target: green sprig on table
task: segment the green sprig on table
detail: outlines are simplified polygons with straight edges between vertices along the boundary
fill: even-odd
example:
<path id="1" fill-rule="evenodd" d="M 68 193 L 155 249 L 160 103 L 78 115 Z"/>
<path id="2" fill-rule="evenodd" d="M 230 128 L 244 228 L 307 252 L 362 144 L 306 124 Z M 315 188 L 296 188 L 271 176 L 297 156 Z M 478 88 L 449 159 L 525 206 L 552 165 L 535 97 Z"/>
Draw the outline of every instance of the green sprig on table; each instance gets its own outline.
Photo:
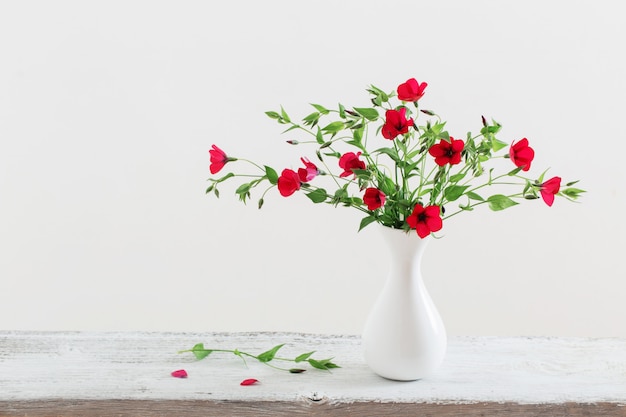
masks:
<path id="1" fill-rule="evenodd" d="M 262 353 L 256 355 L 236 349 L 232 350 L 228 349 L 206 349 L 203 343 L 199 343 L 187 350 L 182 350 L 177 353 L 193 353 L 197 360 L 201 360 L 207 357 L 214 352 L 230 353 L 242 359 L 247 366 L 246 358 L 254 359 L 266 365 L 278 370 L 287 371 L 291 373 L 301 373 L 306 371 L 306 369 L 298 368 L 283 368 L 269 363 L 273 361 L 277 361 L 292 362 L 296 364 L 308 363 L 312 368 L 329 371 L 341 367 L 332 362 L 333 358 L 317 360 L 311 357 L 316 351 L 304 353 L 292 358 L 277 357 L 277 352 L 286 344 L 280 344 Z"/>

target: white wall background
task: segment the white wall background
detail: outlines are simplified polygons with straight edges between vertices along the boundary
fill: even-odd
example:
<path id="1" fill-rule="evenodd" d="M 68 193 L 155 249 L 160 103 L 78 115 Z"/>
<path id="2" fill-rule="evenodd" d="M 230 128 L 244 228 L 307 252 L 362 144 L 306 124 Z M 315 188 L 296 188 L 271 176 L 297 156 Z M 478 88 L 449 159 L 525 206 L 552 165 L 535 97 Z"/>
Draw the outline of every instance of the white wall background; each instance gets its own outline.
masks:
<path id="1" fill-rule="evenodd" d="M 534 173 L 545 167 L 588 190 L 580 205 L 559 200 L 549 209 L 539 200 L 497 214 L 484 209 L 456 217 L 445 224 L 445 238 L 429 244 L 423 275 L 452 335 L 537 335 L 626 336 L 625 201 L 623 155 L 626 84 L 623 44 L 626 34 L 617 1 L 442 1 L 251 1 L 214 2 L 100 1 L 15 1 L 0 1 L 0 329 L 45 329 L 217 331 L 272 330 L 358 334 L 385 277 L 388 259 L 374 227 L 356 234 L 360 213 L 311 204 L 302 194 L 284 199 L 274 192 L 260 211 L 223 189 L 220 201 L 204 195 L 209 162 L 207 151 L 214 142 L 232 154 L 281 167 L 297 167 L 304 148 L 285 146 L 280 127 L 263 114 L 282 105 L 293 115 L 308 115 L 307 103 L 367 105 L 369 83 L 391 90 L 411 76 L 430 84 L 421 106 L 436 110 L 459 137 L 480 128 L 480 115 L 494 118 L 505 126 L 500 138 L 506 141 L 528 137 L 537 153 Z"/>

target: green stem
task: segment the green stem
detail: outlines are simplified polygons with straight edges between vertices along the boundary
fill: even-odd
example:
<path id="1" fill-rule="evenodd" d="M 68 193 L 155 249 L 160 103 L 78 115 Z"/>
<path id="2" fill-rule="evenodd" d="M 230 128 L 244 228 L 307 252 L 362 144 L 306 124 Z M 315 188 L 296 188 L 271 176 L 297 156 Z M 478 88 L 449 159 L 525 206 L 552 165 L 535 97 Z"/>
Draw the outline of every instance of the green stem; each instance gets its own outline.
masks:
<path id="1" fill-rule="evenodd" d="M 332 359 L 316 360 L 310 357 L 313 352 L 299 356 L 300 360 L 297 361 L 297 358 L 287 358 L 274 356 L 261 358 L 261 356 L 266 355 L 270 352 L 275 352 L 283 345 L 275 346 L 272 350 L 259 355 L 256 355 L 236 349 L 235 350 L 227 349 L 209 349 L 199 348 L 203 345 L 197 345 L 192 349 L 182 350 L 177 353 L 194 353 L 200 360 L 215 352 L 230 353 L 241 358 L 247 367 L 245 357 L 254 359 L 272 368 L 283 371 L 292 372 L 292 369 L 276 366 L 270 363 L 273 360 L 298 363 L 302 362 L 306 362 L 315 368 L 322 369 L 328 371 L 333 368 L 337 368 L 340 367 L 330 361 Z M 206 354 L 200 356 L 196 355 L 200 352 Z M 305 370 L 300 369 L 296 369 L 296 371 L 301 372 Z"/>
<path id="2" fill-rule="evenodd" d="M 446 220 L 466 210 L 461 209 L 456 211 L 455 212 L 444 217 L 442 217 L 442 220 Z M 466 207 L 470 208 L 473 208 L 489 202 L 490 201 L 484 200 L 483 201 L 479 201 L 468 206 Z M 505 196 L 512 199 L 517 198 L 523 198 L 523 193 L 517 193 L 515 194 Z"/>
<path id="3" fill-rule="evenodd" d="M 238 159 L 238 160 L 243 161 L 249 163 L 253 165 L 264 172 L 265 172 L 265 169 L 259 165 L 252 161 L 247 159 L 239 158 Z"/>

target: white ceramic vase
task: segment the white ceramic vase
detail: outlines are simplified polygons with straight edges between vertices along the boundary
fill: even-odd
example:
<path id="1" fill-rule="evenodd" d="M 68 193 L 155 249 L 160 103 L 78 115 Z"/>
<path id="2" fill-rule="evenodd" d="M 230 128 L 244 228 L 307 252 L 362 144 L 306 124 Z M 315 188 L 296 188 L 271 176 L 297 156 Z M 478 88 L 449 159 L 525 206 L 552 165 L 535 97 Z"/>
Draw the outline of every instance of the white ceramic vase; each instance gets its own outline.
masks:
<path id="1" fill-rule="evenodd" d="M 425 248 L 431 238 L 422 239 L 414 232 L 408 234 L 401 230 L 381 226 L 380 231 L 390 251 L 391 258 L 389 274 L 384 287 L 368 317 L 362 337 L 365 361 L 374 372 L 383 377 L 394 380 L 407 381 L 421 379 L 430 375 L 440 366 L 445 355 L 447 340 L 444 324 L 424 284 L 421 272 L 421 260 Z"/>

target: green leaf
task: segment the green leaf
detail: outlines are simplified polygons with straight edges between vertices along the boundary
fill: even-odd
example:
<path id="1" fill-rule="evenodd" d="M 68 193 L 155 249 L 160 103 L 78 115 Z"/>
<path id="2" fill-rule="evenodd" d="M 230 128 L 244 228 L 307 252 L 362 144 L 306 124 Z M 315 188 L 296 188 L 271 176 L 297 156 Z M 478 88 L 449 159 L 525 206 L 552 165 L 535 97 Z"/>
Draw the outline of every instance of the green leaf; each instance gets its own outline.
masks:
<path id="1" fill-rule="evenodd" d="M 294 125 L 290 126 L 290 127 L 286 129 L 282 132 L 283 134 L 288 132 L 292 130 L 294 130 L 300 128 L 300 126 L 298 125 Z"/>
<path id="2" fill-rule="evenodd" d="M 431 127 L 431 131 L 436 135 L 438 135 L 442 132 L 446 122 L 441 122 L 437 123 Z"/>
<path id="3" fill-rule="evenodd" d="M 371 121 L 372 121 L 376 120 L 379 116 L 379 114 L 377 110 L 373 108 L 356 108 L 355 106 L 354 110 L 360 114 L 362 116 Z"/>
<path id="4" fill-rule="evenodd" d="M 499 140 L 494 137 L 492 140 L 492 148 L 494 152 L 498 152 L 501 149 L 507 146 L 508 146 L 508 144 Z"/>
<path id="5" fill-rule="evenodd" d="M 466 173 L 467 172 L 461 172 L 463 173 L 458 173 L 454 175 L 450 176 L 449 182 L 450 181 L 451 183 L 455 183 L 459 181 L 465 177 Z"/>
<path id="6" fill-rule="evenodd" d="M 308 361 L 311 366 L 318 369 L 324 370 L 328 369 L 324 366 L 325 365 L 314 359 L 309 359 Z"/>
<path id="7" fill-rule="evenodd" d="M 205 349 L 203 344 L 201 343 L 197 343 L 199 344 L 194 345 L 191 351 L 198 360 L 204 359 L 205 358 L 210 354 L 212 353 L 212 350 L 209 350 Z"/>
<path id="8" fill-rule="evenodd" d="M 269 117 L 273 119 L 279 119 L 281 118 L 280 114 L 274 111 L 266 111 L 265 114 Z"/>
<path id="9" fill-rule="evenodd" d="M 334 195 L 335 198 L 339 200 L 346 198 L 349 196 L 347 189 L 347 183 L 344 187 L 337 189 Z"/>
<path id="10" fill-rule="evenodd" d="M 362 126 L 353 130 L 353 140 L 360 143 L 362 140 L 364 131 L 364 127 Z"/>
<path id="11" fill-rule="evenodd" d="M 372 215 L 370 215 L 368 216 L 363 218 L 360 223 L 359 230 L 360 231 L 366 227 L 370 224 L 376 221 L 376 217 Z"/>
<path id="12" fill-rule="evenodd" d="M 506 196 L 501 194 L 497 194 L 489 197 L 487 199 L 488 204 L 491 210 L 496 211 L 500 211 L 518 204 L 518 203 Z"/>
<path id="13" fill-rule="evenodd" d="M 506 174 L 509 176 L 513 176 L 520 172 L 521 171 L 523 167 L 517 167 Z"/>
<path id="14" fill-rule="evenodd" d="M 325 141 L 323 137 L 323 135 L 321 131 L 318 126 L 318 129 L 316 135 L 316 140 L 319 144 L 323 144 Z"/>
<path id="15" fill-rule="evenodd" d="M 525 196 L 528 192 L 535 193 L 535 188 L 534 188 L 532 183 L 528 180 L 526 180 L 526 183 L 522 193 Z"/>
<path id="16" fill-rule="evenodd" d="M 537 184 L 542 184 L 544 181 L 545 174 L 547 173 L 548 169 L 545 170 L 545 171 L 541 173 L 541 174 L 537 180 Z"/>
<path id="17" fill-rule="evenodd" d="M 320 105 L 311 103 L 311 107 L 312 106 L 321 113 L 325 115 L 329 113 L 329 110 L 324 107 Z"/>
<path id="18" fill-rule="evenodd" d="M 309 124 L 313 125 L 317 122 L 320 117 L 320 113 L 316 112 L 310 114 L 309 115 L 302 119 L 305 123 L 305 124 Z"/>
<path id="19" fill-rule="evenodd" d="M 338 105 L 339 109 L 339 113 L 340 117 L 344 119 L 346 118 L 345 108 L 340 102 Z"/>
<path id="20" fill-rule="evenodd" d="M 372 175 L 371 171 L 367 169 L 357 169 L 356 168 L 352 169 L 352 171 L 356 176 L 356 177 L 360 179 L 367 180 L 371 179 Z"/>
<path id="21" fill-rule="evenodd" d="M 264 363 L 269 362 L 274 359 L 278 350 L 284 346 L 284 344 L 280 344 L 265 352 L 264 352 L 257 356 L 257 358 L 259 361 Z"/>
<path id="22" fill-rule="evenodd" d="M 219 183 L 224 181 L 232 177 L 234 177 L 234 173 L 231 172 L 220 178 L 216 180 L 215 179 L 215 183 Z"/>
<path id="23" fill-rule="evenodd" d="M 332 362 L 329 361 L 331 360 L 326 360 L 322 362 L 324 362 L 324 367 L 325 365 L 326 369 L 332 369 L 341 368 L 340 366 Z"/>
<path id="24" fill-rule="evenodd" d="M 281 105 L 281 116 L 284 121 L 288 123 L 292 122 L 291 121 L 289 117 Z"/>
<path id="25" fill-rule="evenodd" d="M 252 184 L 250 183 L 245 183 L 241 185 L 240 185 L 235 192 L 237 193 L 235 194 L 247 194 L 250 190 L 252 186 Z"/>
<path id="26" fill-rule="evenodd" d="M 296 357 L 294 361 L 297 363 L 307 360 L 309 357 L 315 353 L 315 351 L 310 351 L 312 352 L 305 353 L 300 355 Z"/>
<path id="27" fill-rule="evenodd" d="M 329 124 L 323 128 L 321 129 L 324 131 L 330 133 L 336 133 L 340 131 L 345 127 L 344 123 L 340 121 L 336 121 Z"/>
<path id="28" fill-rule="evenodd" d="M 444 196 L 447 200 L 451 202 L 456 200 L 463 195 L 464 191 L 470 186 L 449 185 L 451 186 L 446 187 L 444 191 Z"/>
<path id="29" fill-rule="evenodd" d="M 346 141 L 346 143 L 360 149 L 361 150 L 365 152 L 367 151 L 360 141 L 352 140 L 348 140 L 350 141 Z"/>
<path id="30" fill-rule="evenodd" d="M 269 181 L 272 185 L 276 185 L 277 184 L 278 176 L 277 172 L 272 168 L 266 165 L 265 168 L 266 175 Z"/>
<path id="31" fill-rule="evenodd" d="M 563 190 L 562 191 L 563 194 L 573 199 L 574 199 L 578 198 L 580 194 L 585 192 L 587 191 L 577 188 L 570 187 L 572 188 L 567 188 Z"/>
<path id="32" fill-rule="evenodd" d="M 311 366 L 317 369 L 326 370 L 337 368 L 339 368 L 339 366 L 331 362 L 332 359 L 318 360 L 313 359 L 309 359 L 308 361 Z"/>
<path id="33" fill-rule="evenodd" d="M 387 102 L 389 99 L 389 95 L 379 88 L 373 85 L 371 85 L 367 90 L 367 91 L 375 96 L 372 100 L 374 104 L 380 106 L 383 102 Z"/>
<path id="34" fill-rule="evenodd" d="M 401 158 L 400 158 L 396 149 L 392 148 L 382 148 L 375 150 L 374 153 L 382 153 L 388 155 L 394 162 L 398 163 L 402 162 Z"/>
<path id="35" fill-rule="evenodd" d="M 423 189 L 420 193 L 419 191 L 418 197 L 423 197 L 423 196 L 428 194 L 432 192 L 434 190 L 431 188 L 426 188 L 428 189 Z"/>
<path id="36" fill-rule="evenodd" d="M 470 191 L 471 192 L 467 192 L 466 194 L 470 199 L 480 201 L 484 201 L 484 198 L 479 195 L 475 193 Z"/>
<path id="37" fill-rule="evenodd" d="M 326 191 L 326 190 L 320 188 L 306 194 L 307 197 L 314 203 L 321 203 L 325 201 L 328 195 Z"/>
<path id="38" fill-rule="evenodd" d="M 302 373 L 306 371 L 305 369 L 296 368 L 293 368 L 289 369 L 289 372 L 292 373 Z"/>

